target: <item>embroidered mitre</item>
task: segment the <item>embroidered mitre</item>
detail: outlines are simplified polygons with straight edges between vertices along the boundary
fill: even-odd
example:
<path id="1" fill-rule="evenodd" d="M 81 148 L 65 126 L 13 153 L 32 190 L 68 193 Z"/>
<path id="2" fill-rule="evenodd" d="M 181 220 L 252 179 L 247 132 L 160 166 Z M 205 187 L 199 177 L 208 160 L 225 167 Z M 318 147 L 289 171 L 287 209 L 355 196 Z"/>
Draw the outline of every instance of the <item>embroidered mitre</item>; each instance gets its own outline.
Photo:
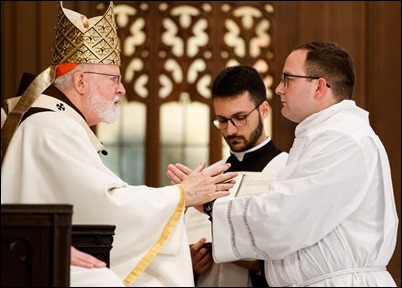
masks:
<path id="1" fill-rule="evenodd" d="M 58 22 L 56 28 L 55 44 L 53 50 L 53 58 L 50 66 L 39 74 L 26 89 L 14 107 L 9 113 L 1 132 L 1 141 L 2 161 L 9 144 L 20 122 L 24 115 L 46 89 L 53 83 L 56 78 L 73 69 L 76 65 L 85 63 L 90 64 L 107 64 L 120 65 L 120 55 L 119 40 L 117 36 L 117 28 L 113 10 L 114 6 L 112 0 L 104 15 L 88 19 L 87 17 L 71 10 L 64 8 L 61 0 L 58 12 Z"/>
<path id="2" fill-rule="evenodd" d="M 53 53 L 52 65 L 67 63 L 81 63 L 104 64 L 111 64 L 120 65 L 120 45 L 117 33 L 117 28 L 113 10 L 114 6 L 111 0 L 107 10 L 103 16 L 99 16 L 88 19 L 87 17 L 74 11 L 64 8 L 61 0 L 59 7 L 58 22 L 56 28 L 55 43 Z"/>

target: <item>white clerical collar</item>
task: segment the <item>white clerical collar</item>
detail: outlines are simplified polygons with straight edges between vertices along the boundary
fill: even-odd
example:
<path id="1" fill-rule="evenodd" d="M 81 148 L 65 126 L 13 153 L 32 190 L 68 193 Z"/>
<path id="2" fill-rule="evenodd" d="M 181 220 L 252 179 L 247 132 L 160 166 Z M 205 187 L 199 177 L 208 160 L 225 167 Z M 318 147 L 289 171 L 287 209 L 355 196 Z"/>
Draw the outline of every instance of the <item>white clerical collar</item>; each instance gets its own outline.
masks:
<path id="1" fill-rule="evenodd" d="M 256 146 L 248 150 L 240 152 L 236 152 L 230 151 L 230 153 L 234 155 L 239 161 L 243 161 L 243 159 L 246 153 L 249 153 L 254 151 L 257 150 L 265 145 L 272 140 L 271 139 L 269 136 L 268 136 L 266 140 L 263 141 L 263 142 Z"/>

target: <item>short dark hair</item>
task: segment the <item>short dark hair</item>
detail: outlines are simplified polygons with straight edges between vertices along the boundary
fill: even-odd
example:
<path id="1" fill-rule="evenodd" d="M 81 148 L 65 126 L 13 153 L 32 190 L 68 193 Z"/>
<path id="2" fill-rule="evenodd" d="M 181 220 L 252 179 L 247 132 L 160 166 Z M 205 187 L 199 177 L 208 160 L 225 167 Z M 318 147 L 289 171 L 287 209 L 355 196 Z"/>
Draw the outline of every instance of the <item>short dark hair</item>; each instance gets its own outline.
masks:
<path id="1" fill-rule="evenodd" d="M 350 99 L 353 97 L 355 81 L 355 76 L 353 60 L 349 53 L 340 45 L 336 43 L 327 41 L 312 41 L 297 46 L 292 50 L 308 50 L 304 68 L 307 75 L 325 78 L 333 91 L 333 95 L 340 101 L 344 99 Z"/>
<path id="2" fill-rule="evenodd" d="M 219 97 L 223 98 L 228 96 L 228 98 L 237 96 L 247 91 L 248 91 L 252 100 L 256 106 L 261 103 L 267 99 L 266 88 L 263 80 L 260 74 L 254 67 L 245 65 L 236 65 L 227 67 L 221 71 L 213 81 L 212 90 L 212 99 Z"/>

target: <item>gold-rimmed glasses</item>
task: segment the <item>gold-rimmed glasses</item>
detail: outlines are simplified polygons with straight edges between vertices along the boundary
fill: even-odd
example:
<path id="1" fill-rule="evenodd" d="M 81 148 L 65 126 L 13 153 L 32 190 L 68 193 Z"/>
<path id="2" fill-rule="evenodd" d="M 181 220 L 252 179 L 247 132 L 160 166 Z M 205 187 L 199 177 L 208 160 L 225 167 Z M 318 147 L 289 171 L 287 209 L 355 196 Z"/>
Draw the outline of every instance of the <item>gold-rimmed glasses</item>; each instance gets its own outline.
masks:
<path id="1" fill-rule="evenodd" d="M 121 77 L 121 75 L 111 74 L 95 72 L 86 71 L 81 73 L 94 74 L 108 76 L 113 77 L 114 81 L 115 81 L 115 85 L 119 85 L 121 82 L 122 75 Z"/>

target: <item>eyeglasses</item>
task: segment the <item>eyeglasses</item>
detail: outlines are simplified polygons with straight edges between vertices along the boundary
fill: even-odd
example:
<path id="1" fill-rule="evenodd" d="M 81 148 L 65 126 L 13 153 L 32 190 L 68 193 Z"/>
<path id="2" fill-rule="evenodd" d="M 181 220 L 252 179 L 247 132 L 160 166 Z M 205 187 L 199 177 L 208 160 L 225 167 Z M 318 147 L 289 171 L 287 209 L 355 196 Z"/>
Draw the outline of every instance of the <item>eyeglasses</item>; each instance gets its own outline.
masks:
<path id="1" fill-rule="evenodd" d="M 115 85 L 119 85 L 121 82 L 121 80 L 122 76 L 120 75 L 111 74 L 103 73 L 94 72 L 90 72 L 86 71 L 88 72 L 83 72 L 81 73 L 94 74 L 108 76 L 113 77 L 114 82 L 115 80 Z"/>
<path id="2" fill-rule="evenodd" d="M 230 118 L 228 118 L 217 116 L 212 120 L 212 122 L 215 126 L 217 128 L 220 130 L 223 130 L 227 128 L 229 120 L 235 127 L 244 127 L 247 123 L 247 117 L 263 103 L 262 101 L 260 104 L 259 104 L 253 109 L 248 113 L 244 115 L 237 115 Z"/>
<path id="3" fill-rule="evenodd" d="M 304 76 L 300 75 L 295 75 L 283 73 L 281 75 L 281 83 L 283 84 L 284 88 L 288 88 L 289 82 L 289 77 L 299 78 L 312 79 L 318 79 L 323 77 Z M 328 88 L 332 88 L 331 87 L 327 82 L 326 85 Z"/>

